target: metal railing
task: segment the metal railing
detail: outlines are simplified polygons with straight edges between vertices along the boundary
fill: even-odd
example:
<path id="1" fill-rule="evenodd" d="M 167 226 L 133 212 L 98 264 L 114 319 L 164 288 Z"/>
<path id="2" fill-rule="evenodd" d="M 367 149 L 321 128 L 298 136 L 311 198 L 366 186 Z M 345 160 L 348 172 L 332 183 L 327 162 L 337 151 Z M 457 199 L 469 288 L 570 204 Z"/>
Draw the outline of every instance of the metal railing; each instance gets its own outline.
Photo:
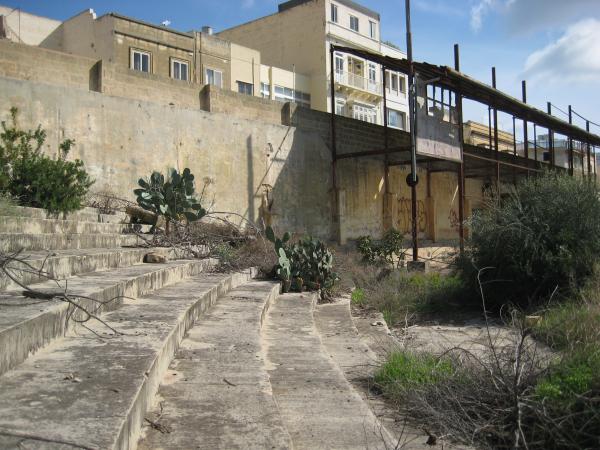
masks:
<path id="1" fill-rule="evenodd" d="M 373 81 L 362 76 L 350 72 L 340 71 L 336 70 L 335 75 L 335 80 L 336 82 L 344 85 L 353 87 L 368 92 L 374 93 L 378 95 L 382 95 L 382 84 L 378 82 Z"/>

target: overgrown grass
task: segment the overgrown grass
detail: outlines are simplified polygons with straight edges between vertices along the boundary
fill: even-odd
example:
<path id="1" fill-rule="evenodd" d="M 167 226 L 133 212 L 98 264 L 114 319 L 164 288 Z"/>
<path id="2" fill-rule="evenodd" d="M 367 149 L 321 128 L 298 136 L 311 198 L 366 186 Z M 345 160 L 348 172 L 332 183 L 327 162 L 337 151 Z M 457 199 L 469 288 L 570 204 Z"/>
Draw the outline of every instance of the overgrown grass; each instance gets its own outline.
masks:
<path id="1" fill-rule="evenodd" d="M 439 358 L 429 354 L 420 354 L 405 352 L 395 352 L 390 354 L 386 362 L 377 372 L 374 379 L 376 383 L 391 395 L 397 395 L 397 391 L 403 391 L 431 384 L 437 383 L 455 373 L 455 369 L 452 363 L 449 359 Z"/>
<path id="2" fill-rule="evenodd" d="M 364 306 L 365 304 L 365 293 L 363 289 L 361 288 L 357 288 L 352 291 L 351 296 L 351 303 L 357 306 Z"/>
<path id="3" fill-rule="evenodd" d="M 461 308 L 461 301 L 464 294 L 464 286 L 458 277 L 436 273 L 424 274 L 413 274 L 401 271 L 393 271 L 382 276 L 379 280 L 375 279 L 368 283 L 363 287 L 365 294 L 365 304 L 382 312 L 387 323 L 391 326 L 409 321 L 425 319 L 434 315 L 443 315 Z"/>

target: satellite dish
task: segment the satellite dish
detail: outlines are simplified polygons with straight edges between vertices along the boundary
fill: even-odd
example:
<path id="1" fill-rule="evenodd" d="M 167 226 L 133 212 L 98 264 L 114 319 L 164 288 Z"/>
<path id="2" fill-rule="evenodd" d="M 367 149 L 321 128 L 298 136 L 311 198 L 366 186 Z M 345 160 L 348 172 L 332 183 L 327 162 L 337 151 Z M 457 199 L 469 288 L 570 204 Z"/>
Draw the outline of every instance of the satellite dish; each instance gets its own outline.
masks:
<path id="1" fill-rule="evenodd" d="M 168 20 L 164 20 L 163 22 L 160 23 L 164 26 L 167 27 L 171 24 L 171 21 L 167 19 Z"/>

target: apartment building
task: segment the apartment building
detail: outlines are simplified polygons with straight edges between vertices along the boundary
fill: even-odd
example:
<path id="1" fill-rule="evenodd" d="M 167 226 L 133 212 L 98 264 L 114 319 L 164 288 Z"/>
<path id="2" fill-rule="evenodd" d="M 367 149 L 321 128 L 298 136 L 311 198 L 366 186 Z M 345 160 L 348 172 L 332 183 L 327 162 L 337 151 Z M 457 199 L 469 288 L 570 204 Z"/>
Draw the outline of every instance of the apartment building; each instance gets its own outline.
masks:
<path id="1" fill-rule="evenodd" d="M 38 46 L 61 25 L 60 21 L 55 20 L 31 14 L 23 11 L 19 8 L 6 7 L 0 5 L 0 39 L 8 39 L 14 42 L 30 45 Z"/>
<path id="2" fill-rule="evenodd" d="M 17 9 L 0 6 L 0 38 L 103 61 L 139 77 L 160 80 L 170 79 L 174 82 L 203 85 L 210 84 L 240 93 L 284 102 L 291 101 L 306 107 L 311 107 L 310 82 L 307 76 L 269 65 L 261 65 L 261 55 L 259 51 L 223 39 L 214 35 L 210 27 L 203 27 L 201 31 L 182 32 L 174 29 L 114 13 L 109 13 L 98 17 L 92 9 L 85 10 L 63 22 L 29 14 Z"/>
<path id="3" fill-rule="evenodd" d="M 279 5 L 277 13 L 219 32 L 218 36 L 233 42 L 243 43 L 260 51 L 263 63 L 279 67 L 309 77 L 311 106 L 315 109 L 331 113 L 331 99 L 333 94 L 336 113 L 373 123 L 383 124 L 384 120 L 384 76 L 386 87 L 388 125 L 406 130 L 408 105 L 406 75 L 388 70 L 384 74 L 381 66 L 350 55 L 336 53 L 334 60 L 334 93 L 330 87 L 330 45 L 334 44 L 362 49 L 375 53 L 400 58 L 406 57 L 399 49 L 381 40 L 380 17 L 378 13 L 350 0 L 292 0 Z"/>
<path id="4" fill-rule="evenodd" d="M 465 143 L 470 145 L 487 148 L 490 148 L 490 130 L 488 126 L 474 121 L 468 121 L 463 125 L 464 133 L 463 131 Z M 508 152 L 514 152 L 514 134 L 498 129 L 498 147 L 499 151 Z M 492 138 L 493 140 L 493 129 L 492 131 Z M 492 140 L 492 148 L 494 144 Z"/>

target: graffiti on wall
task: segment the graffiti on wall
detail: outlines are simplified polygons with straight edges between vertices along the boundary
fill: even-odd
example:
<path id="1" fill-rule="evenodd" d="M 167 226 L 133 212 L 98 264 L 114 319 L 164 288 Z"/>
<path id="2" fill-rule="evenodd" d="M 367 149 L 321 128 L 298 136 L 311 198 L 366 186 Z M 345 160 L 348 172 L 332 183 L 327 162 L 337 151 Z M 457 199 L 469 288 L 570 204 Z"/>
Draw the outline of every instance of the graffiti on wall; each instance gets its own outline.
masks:
<path id="1" fill-rule="evenodd" d="M 398 213 L 396 223 L 397 230 L 405 234 L 411 233 L 412 212 L 411 199 L 403 198 L 398 198 Z M 425 205 L 422 200 L 417 200 L 417 228 L 419 232 L 426 232 L 428 220 Z"/>

